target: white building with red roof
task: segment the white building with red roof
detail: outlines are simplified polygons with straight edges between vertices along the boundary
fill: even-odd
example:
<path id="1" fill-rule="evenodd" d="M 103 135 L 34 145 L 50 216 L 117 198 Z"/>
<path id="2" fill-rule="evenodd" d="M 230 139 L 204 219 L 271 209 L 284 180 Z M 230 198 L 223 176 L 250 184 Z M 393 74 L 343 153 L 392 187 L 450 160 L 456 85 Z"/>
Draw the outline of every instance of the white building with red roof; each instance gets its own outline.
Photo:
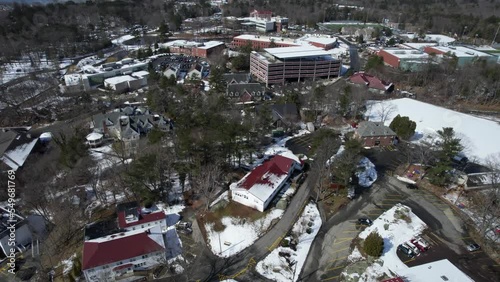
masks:
<path id="1" fill-rule="evenodd" d="M 281 155 L 277 155 L 263 163 L 244 176 L 240 181 L 231 184 L 230 188 L 231 190 L 232 200 L 260 211 L 264 211 L 272 200 L 284 186 L 295 169 L 300 170 L 302 169 L 301 164 L 290 158 Z"/>
<path id="2" fill-rule="evenodd" d="M 164 242 L 162 233 L 159 224 L 151 228 L 147 228 L 114 234 L 91 240 L 85 241 L 83 249 L 82 268 L 87 282 L 118 281 L 125 280 L 130 281 L 135 276 L 134 272 L 148 270 L 166 261 L 166 255 Z"/>
<path id="3" fill-rule="evenodd" d="M 167 228 L 166 216 L 164 212 L 160 210 L 152 212 L 145 209 L 141 209 L 140 207 L 132 207 L 118 212 L 118 224 L 119 228 L 129 231 L 151 227 L 159 224 L 161 232 L 165 232 Z"/>

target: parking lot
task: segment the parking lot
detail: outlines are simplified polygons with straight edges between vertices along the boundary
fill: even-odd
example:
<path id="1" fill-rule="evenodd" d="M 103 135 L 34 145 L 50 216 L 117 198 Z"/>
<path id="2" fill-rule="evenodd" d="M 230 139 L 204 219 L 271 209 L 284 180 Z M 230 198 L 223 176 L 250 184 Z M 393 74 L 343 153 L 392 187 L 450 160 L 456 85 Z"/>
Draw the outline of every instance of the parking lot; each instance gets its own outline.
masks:
<path id="1" fill-rule="evenodd" d="M 447 259 L 476 281 L 499 281 L 500 273 L 500 266 L 481 250 L 470 252 L 465 247 L 473 241 L 462 227 L 451 207 L 442 199 L 427 191 L 422 189 L 415 190 L 406 188 L 405 185 L 392 178 L 391 181 L 384 179 L 378 182 L 371 188 L 367 190 L 351 203 L 347 209 L 359 210 L 349 215 L 349 211 L 343 216 L 339 214 L 338 222 L 335 222 L 324 236 L 322 247 L 322 256 L 318 261 L 319 266 L 317 277 L 319 281 L 340 281 L 340 277 L 346 266 L 350 263 L 347 259 L 354 247 L 353 241 L 365 227 L 357 223 L 357 219 L 363 217 L 374 220 L 398 203 L 409 206 L 415 214 L 427 224 L 429 228 L 420 236 L 430 244 L 430 249 L 415 257 L 410 257 L 399 251 L 397 253 L 402 262 L 410 267 L 443 259 Z"/>

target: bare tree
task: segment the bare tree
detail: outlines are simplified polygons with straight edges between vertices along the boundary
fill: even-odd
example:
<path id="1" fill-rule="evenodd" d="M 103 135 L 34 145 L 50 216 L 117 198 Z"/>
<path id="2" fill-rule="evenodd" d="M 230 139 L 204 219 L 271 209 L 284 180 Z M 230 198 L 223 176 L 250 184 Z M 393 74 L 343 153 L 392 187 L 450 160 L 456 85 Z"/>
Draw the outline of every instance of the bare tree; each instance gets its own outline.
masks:
<path id="1" fill-rule="evenodd" d="M 397 111 L 397 107 L 393 104 L 391 102 L 383 101 L 385 102 L 380 102 L 378 105 L 379 108 L 376 114 L 379 116 L 381 122 L 385 123 L 389 118 L 391 115 Z"/>
<path id="2" fill-rule="evenodd" d="M 211 202 L 220 190 L 221 182 L 223 174 L 222 165 L 222 161 L 214 161 L 216 162 L 206 164 L 199 167 L 199 169 L 195 175 L 193 175 L 193 181 L 192 185 L 196 192 L 204 198 L 205 202 L 205 212 L 209 207 Z"/>
<path id="3" fill-rule="evenodd" d="M 317 202 L 327 199 L 331 195 L 330 191 L 331 183 L 330 171 L 329 167 L 335 162 L 334 156 L 340 145 L 339 140 L 334 138 L 325 138 L 321 144 L 318 148 L 316 152 L 316 156 L 313 164 L 310 179 L 316 179 L 315 192 L 316 195 L 315 200 Z"/>

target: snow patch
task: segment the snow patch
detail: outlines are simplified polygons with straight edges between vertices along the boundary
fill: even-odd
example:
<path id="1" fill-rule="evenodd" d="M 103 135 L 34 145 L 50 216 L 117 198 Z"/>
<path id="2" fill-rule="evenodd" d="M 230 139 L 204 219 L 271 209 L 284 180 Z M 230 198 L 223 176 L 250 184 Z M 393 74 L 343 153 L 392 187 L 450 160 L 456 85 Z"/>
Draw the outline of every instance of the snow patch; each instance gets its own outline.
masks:
<path id="1" fill-rule="evenodd" d="M 279 247 L 275 249 L 263 260 L 256 265 L 256 270 L 262 275 L 269 279 L 286 282 L 297 280 L 307 257 L 310 248 L 322 224 L 322 221 L 318 210 L 315 204 L 309 203 L 305 208 L 299 220 L 294 225 L 292 229 L 293 233 L 301 234 L 298 239 L 297 252 L 289 248 Z M 286 252 L 290 254 L 289 259 L 291 263 L 288 263 L 285 258 L 279 255 L 280 252 Z M 311 232 L 309 235 L 306 231 L 309 222 L 312 222 L 311 228 Z M 296 264 L 289 265 L 294 262 Z"/>

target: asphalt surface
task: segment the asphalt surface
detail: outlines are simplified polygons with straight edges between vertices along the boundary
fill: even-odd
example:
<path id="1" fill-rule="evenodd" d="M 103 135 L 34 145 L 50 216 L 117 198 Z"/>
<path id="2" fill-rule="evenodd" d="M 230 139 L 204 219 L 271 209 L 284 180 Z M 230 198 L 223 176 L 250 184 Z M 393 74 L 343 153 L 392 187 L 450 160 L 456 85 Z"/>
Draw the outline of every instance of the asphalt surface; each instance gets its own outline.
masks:
<path id="1" fill-rule="evenodd" d="M 341 41 L 342 41 L 348 45 L 349 46 L 350 62 L 350 67 L 356 72 L 360 70 L 360 62 L 359 57 L 358 50 L 357 46 L 353 44 L 347 40 L 342 37 L 339 37 Z"/>
<path id="2" fill-rule="evenodd" d="M 500 276 L 500 269 L 496 262 L 480 251 L 472 254 L 466 251 L 465 246 L 470 242 L 470 238 L 462 222 L 450 205 L 426 190 L 411 190 L 406 188 L 404 184 L 392 177 L 379 174 L 379 180 L 369 189 L 359 190 L 363 192 L 345 208 L 337 213 L 324 224 L 314 242 L 300 277 L 300 281 L 339 281 L 341 273 L 348 264 L 347 258 L 353 248 L 352 240 L 365 228 L 357 223 L 357 218 L 364 217 L 374 220 L 384 212 L 399 203 L 409 206 L 416 215 L 428 225 L 428 231 L 423 235 L 433 246 L 431 250 L 414 259 L 401 256 L 402 261 L 409 266 L 419 265 L 441 259 L 448 259 L 460 269 L 476 281 L 497 281 Z M 381 158 L 381 155 L 393 156 L 391 149 L 372 154 Z M 395 166 L 398 160 L 384 159 L 386 167 Z"/>
<path id="3" fill-rule="evenodd" d="M 194 261 L 190 264 L 192 267 L 186 270 L 182 275 L 155 280 L 156 281 L 218 281 L 229 278 L 236 278 L 240 281 L 266 281 L 268 280 L 253 271 L 256 262 L 265 258 L 272 250 L 278 246 L 280 242 L 298 219 L 305 205 L 310 201 L 311 192 L 315 181 L 309 177 L 305 181 L 299 188 L 282 217 L 273 228 L 260 238 L 250 247 L 235 256 L 228 258 L 220 258 L 211 253 L 208 247 L 204 247 Z"/>

